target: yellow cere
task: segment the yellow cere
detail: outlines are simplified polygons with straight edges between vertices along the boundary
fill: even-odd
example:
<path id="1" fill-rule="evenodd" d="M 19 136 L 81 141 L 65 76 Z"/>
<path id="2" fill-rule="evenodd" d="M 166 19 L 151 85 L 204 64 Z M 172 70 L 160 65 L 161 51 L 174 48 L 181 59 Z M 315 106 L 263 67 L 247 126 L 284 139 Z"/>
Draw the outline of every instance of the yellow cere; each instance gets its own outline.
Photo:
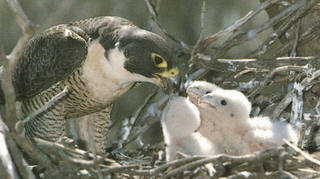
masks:
<path id="1" fill-rule="evenodd" d="M 161 76 L 167 78 L 173 77 L 177 77 L 179 74 L 179 70 L 176 68 L 172 68 L 172 69 L 164 71 L 164 72 L 158 74 Z"/>

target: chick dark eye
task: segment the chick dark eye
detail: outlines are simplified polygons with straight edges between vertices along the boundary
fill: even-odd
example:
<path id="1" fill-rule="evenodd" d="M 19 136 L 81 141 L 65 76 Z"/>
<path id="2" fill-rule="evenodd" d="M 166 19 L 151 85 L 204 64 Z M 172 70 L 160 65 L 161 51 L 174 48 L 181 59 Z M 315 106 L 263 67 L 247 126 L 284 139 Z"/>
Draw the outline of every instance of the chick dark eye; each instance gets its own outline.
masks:
<path id="1" fill-rule="evenodd" d="M 227 104 L 226 100 L 221 100 L 220 104 L 221 102 L 221 106 L 222 104 L 223 106 L 227 105 Z"/>

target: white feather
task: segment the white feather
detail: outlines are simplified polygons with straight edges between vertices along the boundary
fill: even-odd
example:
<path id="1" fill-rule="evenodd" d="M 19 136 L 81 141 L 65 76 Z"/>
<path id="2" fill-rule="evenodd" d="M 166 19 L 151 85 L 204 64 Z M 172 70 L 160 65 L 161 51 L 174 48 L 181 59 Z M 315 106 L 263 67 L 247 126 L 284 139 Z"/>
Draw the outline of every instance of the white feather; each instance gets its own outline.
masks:
<path id="1" fill-rule="evenodd" d="M 204 95 L 209 91 L 213 91 L 221 88 L 216 85 L 215 84 L 204 81 L 194 81 L 189 84 L 188 85 L 186 92 L 187 92 L 188 98 L 193 104 L 198 105 L 198 99 Z"/>
<path id="2" fill-rule="evenodd" d="M 134 82 L 139 81 L 144 81 L 154 83 L 156 82 L 155 79 L 151 79 L 138 74 L 135 74 L 130 72 L 124 68 L 124 64 L 127 59 L 124 55 L 124 53 L 120 50 L 117 44 L 114 49 L 109 50 L 107 53 L 101 44 L 100 44 L 98 39 L 91 43 L 88 49 L 88 54 L 87 58 L 84 63 L 83 67 L 83 79 L 87 84 L 91 93 L 95 99 L 100 101 L 103 103 L 108 103 L 112 101 L 121 95 L 129 89 Z M 107 54 L 108 60 L 105 55 L 105 54 Z"/>
<path id="3" fill-rule="evenodd" d="M 239 92 L 234 90 L 224 90 L 220 89 L 206 95 L 201 98 L 199 108 L 201 116 L 201 125 L 199 129 L 199 132 L 217 146 L 219 147 L 219 151 L 229 154 L 236 155 L 242 155 L 269 148 L 284 144 L 283 138 L 296 144 L 298 140 L 297 132 L 288 124 L 284 122 L 275 122 L 270 120 L 270 118 L 261 116 L 250 119 L 249 114 L 251 109 L 251 105 L 247 98 Z M 220 105 L 221 100 L 227 101 L 226 105 Z"/>
<path id="4" fill-rule="evenodd" d="M 180 152 L 191 155 L 207 155 L 216 153 L 215 148 L 209 140 L 204 137 L 199 133 L 194 131 L 200 126 L 200 115 L 197 107 L 184 97 L 174 96 L 170 100 L 163 113 L 161 121 L 164 136 L 164 140 L 167 145 L 166 149 L 167 161 L 175 160 L 177 152 Z"/>

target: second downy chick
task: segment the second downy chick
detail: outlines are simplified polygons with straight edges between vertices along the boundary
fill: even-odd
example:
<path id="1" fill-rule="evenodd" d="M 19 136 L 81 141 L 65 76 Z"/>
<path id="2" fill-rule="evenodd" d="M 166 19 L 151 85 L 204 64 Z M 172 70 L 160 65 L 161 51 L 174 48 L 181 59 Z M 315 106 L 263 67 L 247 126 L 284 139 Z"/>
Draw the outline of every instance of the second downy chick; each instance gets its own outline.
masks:
<path id="1" fill-rule="evenodd" d="M 298 138 L 296 133 L 289 124 L 282 122 L 273 122 L 267 117 L 260 117 L 250 118 L 251 104 L 245 95 L 238 91 L 234 90 L 227 90 L 219 89 L 207 94 L 200 98 L 198 107 L 201 115 L 201 124 L 199 131 L 202 135 L 206 137 L 217 146 L 221 152 L 233 155 L 241 155 L 250 153 L 276 146 L 279 146 L 283 144 L 283 139 L 297 143 Z"/>

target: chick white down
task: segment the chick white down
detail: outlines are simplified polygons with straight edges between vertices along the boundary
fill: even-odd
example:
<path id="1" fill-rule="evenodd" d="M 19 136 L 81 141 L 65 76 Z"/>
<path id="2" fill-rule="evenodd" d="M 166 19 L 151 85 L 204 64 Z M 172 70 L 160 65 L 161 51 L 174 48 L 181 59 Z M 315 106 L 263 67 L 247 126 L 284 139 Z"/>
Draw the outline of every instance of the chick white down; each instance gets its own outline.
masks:
<path id="1" fill-rule="evenodd" d="M 221 88 L 214 84 L 209 82 L 203 81 L 195 81 L 191 82 L 186 91 L 188 96 L 188 98 L 193 104 L 198 105 L 198 102 L 199 98 L 206 94 L 218 89 L 222 89 Z"/>
<path id="2" fill-rule="evenodd" d="M 277 146 L 284 144 L 283 138 L 296 144 L 298 140 L 297 132 L 288 124 L 284 122 L 275 122 L 270 120 L 270 118 L 261 116 L 252 118 L 250 118 L 251 104 L 245 95 L 238 91 L 234 90 L 226 90 L 220 89 L 212 92 L 201 97 L 199 101 L 199 109 L 201 117 L 201 124 L 199 131 L 202 135 L 208 138 L 214 145 L 218 147 L 218 151 L 233 155 L 241 155 L 250 153 Z"/>
<path id="3" fill-rule="evenodd" d="M 215 154 L 216 150 L 212 143 L 198 132 L 194 132 L 200 127 L 200 114 L 196 106 L 193 104 L 186 98 L 178 96 L 172 96 L 168 104 L 164 110 L 161 121 L 165 144 L 166 142 L 166 151 L 167 161 L 170 161 L 176 159 L 176 154 L 179 152 L 184 153 L 190 155 L 206 155 Z"/>

